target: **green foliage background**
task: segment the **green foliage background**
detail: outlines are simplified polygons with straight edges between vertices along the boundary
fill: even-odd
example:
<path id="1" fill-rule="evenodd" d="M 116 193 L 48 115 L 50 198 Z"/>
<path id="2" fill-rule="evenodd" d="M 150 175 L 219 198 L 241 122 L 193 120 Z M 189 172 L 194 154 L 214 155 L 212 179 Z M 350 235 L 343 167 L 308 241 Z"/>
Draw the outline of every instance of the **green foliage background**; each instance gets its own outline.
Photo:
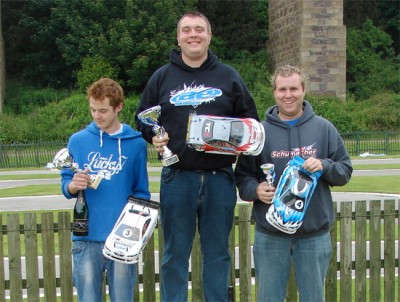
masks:
<path id="1" fill-rule="evenodd" d="M 212 27 L 213 36 L 211 48 L 222 61 L 235 67 L 241 74 L 255 99 L 260 119 L 264 118 L 265 111 L 275 103 L 269 80 L 272 72 L 265 46 L 268 36 L 268 0 L 161 0 L 157 1 L 139 0 L 94 1 L 88 0 L 51 0 L 9 1 L 1 1 L 4 40 L 6 48 L 7 83 L 3 112 L 0 117 L 0 142 L 15 143 L 36 140 L 65 140 L 73 133 L 91 121 L 84 89 L 92 82 L 103 76 L 113 77 L 122 85 L 127 96 L 125 107 L 121 115 L 122 121 L 132 124 L 139 95 L 151 74 L 159 67 L 167 62 L 169 50 L 176 47 L 176 24 L 182 14 L 190 10 L 199 10 L 209 17 Z M 344 20 L 347 30 L 347 100 L 341 100 L 331 97 L 307 96 L 317 113 L 327 118 L 343 133 L 358 131 L 398 131 L 400 123 L 400 59 L 399 55 L 400 11 L 393 8 L 393 1 L 376 1 L 344 0 Z"/>

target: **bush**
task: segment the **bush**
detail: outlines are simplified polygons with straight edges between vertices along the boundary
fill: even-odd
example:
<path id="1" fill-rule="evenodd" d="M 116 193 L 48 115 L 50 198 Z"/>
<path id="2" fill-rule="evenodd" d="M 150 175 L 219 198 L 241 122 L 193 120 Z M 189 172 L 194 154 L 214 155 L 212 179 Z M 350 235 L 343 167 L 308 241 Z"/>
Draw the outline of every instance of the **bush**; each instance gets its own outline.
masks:
<path id="1" fill-rule="evenodd" d="M 88 56 L 83 61 L 81 70 L 77 74 L 77 84 L 80 91 L 85 92 L 87 87 L 100 78 L 107 77 L 113 79 L 117 81 L 118 69 L 112 66 L 107 59 L 101 56 L 97 55 L 92 57 Z"/>
<path id="2" fill-rule="evenodd" d="M 92 120 L 87 99 L 83 93 L 76 92 L 62 101 L 50 103 L 46 106 L 39 108 L 28 114 L 19 115 L 9 114 L 3 114 L 0 123 L 0 141 L 4 143 L 26 143 L 34 141 L 67 141 L 71 135 L 87 126 Z M 134 126 L 134 116 L 138 102 L 138 96 L 125 97 L 124 107 L 119 117 L 121 122 Z"/>
<path id="3" fill-rule="evenodd" d="M 6 91 L 4 103 L 4 113 L 27 114 L 33 111 L 38 107 L 45 106 L 50 103 L 59 101 L 65 98 L 71 94 L 68 90 L 56 90 L 52 88 L 39 88 L 21 83 L 16 81 L 7 81 L 6 86 Z"/>
<path id="4" fill-rule="evenodd" d="M 307 96 L 306 100 L 309 100 L 316 114 L 321 116 L 325 118 L 331 122 L 337 128 L 340 133 L 344 133 L 358 131 L 364 131 L 356 125 L 353 124 L 352 111 L 348 109 L 351 107 L 350 100 L 349 102 L 341 100 L 335 97 L 319 96 Z"/>
<path id="5" fill-rule="evenodd" d="M 379 92 L 391 91 L 396 93 L 400 93 L 400 75 L 399 71 L 400 65 L 399 57 L 395 57 L 395 52 L 392 46 L 393 42 L 391 36 L 378 27 L 374 26 L 371 20 L 367 19 L 360 29 L 356 28 L 349 28 L 347 38 L 347 90 L 354 95 L 357 100 L 363 100 Z"/>
<path id="6" fill-rule="evenodd" d="M 340 133 L 376 131 L 399 131 L 400 121 L 400 95 L 393 93 L 381 92 L 362 102 L 357 102 L 350 98 L 345 101 L 333 97 L 313 96 L 307 97 L 317 114 L 331 121 L 337 128 Z"/>
<path id="7" fill-rule="evenodd" d="M 367 129 L 372 129 L 375 131 L 399 131 L 400 125 L 400 95 L 392 93 L 387 92 L 384 92 L 374 95 L 365 101 L 359 104 L 360 109 L 353 112 L 356 120 L 358 114 L 363 116 L 365 120 L 364 122 Z"/>

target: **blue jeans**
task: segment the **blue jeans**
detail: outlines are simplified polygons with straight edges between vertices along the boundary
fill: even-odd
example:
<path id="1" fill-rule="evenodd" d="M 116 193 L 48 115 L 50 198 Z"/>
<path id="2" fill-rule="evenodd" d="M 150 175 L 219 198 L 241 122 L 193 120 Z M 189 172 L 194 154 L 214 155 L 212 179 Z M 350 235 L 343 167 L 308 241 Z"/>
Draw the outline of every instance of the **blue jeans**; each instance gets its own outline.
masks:
<path id="1" fill-rule="evenodd" d="M 133 295 L 136 278 L 136 264 L 125 264 L 113 261 L 102 256 L 102 250 L 104 243 L 88 241 L 74 241 L 72 249 L 73 261 L 73 280 L 74 284 L 77 289 L 78 297 L 78 302 L 97 302 L 102 301 L 102 292 L 103 274 L 106 270 L 109 287 L 109 293 L 111 301 L 115 302 L 128 301 L 133 301 Z"/>
<path id="2" fill-rule="evenodd" d="M 187 301 L 189 259 L 196 230 L 198 224 L 202 254 L 203 282 L 205 301 L 226 301 L 227 297 L 230 267 L 229 236 L 232 226 L 236 201 L 236 191 L 233 171 L 231 167 L 213 171 L 193 171 L 176 169 L 165 166 L 162 171 L 160 192 L 161 220 L 164 237 L 164 253 L 162 263 L 162 272 L 161 289 L 162 301 L 178 302 Z"/>
<path id="3" fill-rule="evenodd" d="M 299 298 L 301 302 L 307 301 L 312 302 L 324 301 L 324 289 L 325 279 L 328 269 L 332 250 L 331 245 L 330 232 L 319 236 L 304 238 L 295 238 L 274 236 L 256 231 L 253 249 L 254 260 L 256 276 L 258 287 L 258 301 L 267 302 L 280 302 L 285 300 L 288 280 L 289 279 L 292 260 L 294 266 L 295 276 L 299 293 Z"/>

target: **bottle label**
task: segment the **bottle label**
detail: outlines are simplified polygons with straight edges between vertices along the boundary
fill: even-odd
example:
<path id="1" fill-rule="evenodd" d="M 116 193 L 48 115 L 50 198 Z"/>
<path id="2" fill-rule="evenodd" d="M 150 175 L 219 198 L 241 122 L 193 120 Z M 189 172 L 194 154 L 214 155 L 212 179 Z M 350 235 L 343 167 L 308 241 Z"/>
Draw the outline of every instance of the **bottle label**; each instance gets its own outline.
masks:
<path id="1" fill-rule="evenodd" d="M 88 231 L 88 220 L 86 219 L 75 219 L 73 222 L 73 230 L 74 234 L 79 236 L 79 234 L 84 235 L 84 234 L 81 233 L 86 233 L 85 235 L 87 235 Z"/>

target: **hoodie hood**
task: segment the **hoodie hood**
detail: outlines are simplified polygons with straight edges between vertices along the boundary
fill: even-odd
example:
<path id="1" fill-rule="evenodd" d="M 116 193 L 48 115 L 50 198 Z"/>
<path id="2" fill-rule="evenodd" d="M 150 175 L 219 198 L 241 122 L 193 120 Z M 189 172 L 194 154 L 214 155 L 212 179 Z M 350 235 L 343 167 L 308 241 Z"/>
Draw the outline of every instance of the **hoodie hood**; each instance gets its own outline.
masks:
<path id="1" fill-rule="evenodd" d="M 97 136 L 99 136 L 99 144 L 101 149 L 103 146 L 103 141 L 105 137 L 107 137 L 111 139 L 116 139 L 118 144 L 118 156 L 119 164 L 121 164 L 121 156 L 122 152 L 121 147 L 121 140 L 134 138 L 136 137 L 140 137 L 142 136 L 140 132 L 134 130 L 130 127 L 125 124 L 122 124 L 122 131 L 114 135 L 111 135 L 99 128 L 93 120 L 86 128 L 89 132 Z"/>
<path id="2" fill-rule="evenodd" d="M 315 114 L 311 105 L 308 101 L 304 100 L 303 105 L 303 112 L 302 116 L 300 116 L 296 125 L 289 125 L 286 121 L 282 121 L 278 116 L 279 109 L 277 105 L 270 107 L 266 112 L 266 118 L 264 123 L 269 123 L 273 125 L 286 130 L 287 132 L 287 146 L 286 150 L 291 150 L 299 146 L 303 146 L 304 140 L 303 142 L 302 133 L 304 136 L 304 132 L 299 129 L 313 118 Z M 297 135 L 297 146 L 293 145 L 293 136 L 296 137 Z M 296 154 L 301 156 L 305 156 L 305 154 Z M 305 149 L 298 148 L 302 151 Z M 295 128 L 298 131 L 294 131 Z M 295 155 L 294 152 L 292 157 Z"/>
<path id="3" fill-rule="evenodd" d="M 271 123 L 285 128 L 287 128 L 290 126 L 286 122 L 281 120 L 278 116 L 278 111 L 279 113 L 278 107 L 279 106 L 275 105 L 266 110 L 265 114 L 265 118 Z M 300 126 L 310 120 L 315 114 L 311 105 L 308 101 L 304 100 L 303 105 L 303 113 L 298 122 L 297 125 Z"/>
<path id="4" fill-rule="evenodd" d="M 125 124 L 122 124 L 122 131 L 119 133 L 115 135 L 110 135 L 102 130 L 97 126 L 95 122 L 91 122 L 86 128 L 87 130 L 95 135 L 98 135 L 102 140 L 102 137 L 107 136 L 113 139 L 127 139 L 141 136 L 140 132 L 134 130 L 130 127 Z"/>
<path id="5" fill-rule="evenodd" d="M 185 64 L 182 58 L 182 54 L 180 50 L 174 49 L 170 51 L 170 60 L 171 64 L 177 65 L 180 68 L 187 71 L 194 72 L 198 70 L 205 70 L 215 62 L 219 59 L 216 55 L 215 56 L 211 50 L 208 50 L 208 54 L 207 58 L 200 67 L 196 68 L 191 67 Z"/>

